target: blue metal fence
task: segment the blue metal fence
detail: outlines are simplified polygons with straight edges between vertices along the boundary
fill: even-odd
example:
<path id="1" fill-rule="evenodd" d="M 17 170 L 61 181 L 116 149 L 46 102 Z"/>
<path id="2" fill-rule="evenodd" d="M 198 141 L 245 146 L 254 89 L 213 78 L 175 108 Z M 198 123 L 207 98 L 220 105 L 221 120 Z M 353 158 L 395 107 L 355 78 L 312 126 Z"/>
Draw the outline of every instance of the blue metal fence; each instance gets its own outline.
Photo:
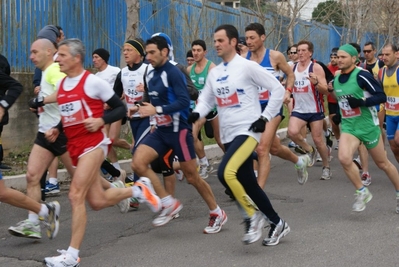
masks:
<path id="1" fill-rule="evenodd" d="M 64 0 L 2 0 L 0 8 L 1 22 L 0 41 L 0 52 L 7 57 L 11 64 L 13 72 L 30 72 L 35 68 L 29 59 L 29 55 L 30 45 L 35 39 L 39 30 L 46 25 L 51 24 L 58 25 L 62 27 L 67 38 L 79 38 L 85 43 L 87 54 L 85 60 L 86 67 L 91 66 L 91 52 L 100 47 L 105 48 L 110 51 L 111 56 L 109 63 L 113 65 L 119 65 L 119 59 L 121 48 L 125 38 L 125 33 L 127 20 L 126 15 L 126 4 L 124 0 L 86 0 L 82 1 Z"/>
<path id="2" fill-rule="evenodd" d="M 0 50 L 10 61 L 13 71 L 20 72 L 31 72 L 34 67 L 29 58 L 30 45 L 35 39 L 38 31 L 44 26 L 48 24 L 60 25 L 68 38 L 75 37 L 80 39 L 85 43 L 87 54 L 85 60 L 85 67 L 91 66 L 91 53 L 95 48 L 103 47 L 110 51 L 111 57 L 109 63 L 113 65 L 119 65 L 121 48 L 124 41 L 127 21 L 126 16 L 127 12 L 125 0 L 2 0 L 0 7 L 1 22 L 0 41 L 1 39 Z M 184 63 L 186 51 L 190 49 L 190 45 L 193 40 L 199 38 L 205 40 L 208 46 L 208 57 L 215 62 L 220 62 L 212 48 L 213 42 L 212 38 L 214 29 L 221 24 L 234 24 L 239 30 L 240 34 L 244 35 L 244 27 L 252 22 L 260 22 L 259 18 L 254 15 L 252 11 L 244 8 L 236 9 L 223 6 L 207 1 L 203 5 L 200 1 L 192 0 L 139 0 L 139 36 L 145 40 L 149 38 L 152 34 L 161 31 L 167 33 L 173 41 L 175 54 L 177 61 Z M 340 45 L 343 29 L 312 22 L 299 21 L 294 30 L 294 42 L 305 38 L 313 42 L 315 46 L 315 52 L 314 57 L 321 61 L 328 62 L 330 49 Z M 284 52 L 288 44 L 287 36 L 282 35 L 272 22 L 272 17 L 268 14 L 265 26 L 267 32 L 273 32 L 266 40 L 266 46 L 273 48 L 277 46 L 280 51 Z M 383 43 L 383 38 L 375 34 L 366 33 L 361 43 L 363 44 L 367 41 L 374 40 L 379 48 Z M 287 21 L 280 26 L 287 27 Z"/>

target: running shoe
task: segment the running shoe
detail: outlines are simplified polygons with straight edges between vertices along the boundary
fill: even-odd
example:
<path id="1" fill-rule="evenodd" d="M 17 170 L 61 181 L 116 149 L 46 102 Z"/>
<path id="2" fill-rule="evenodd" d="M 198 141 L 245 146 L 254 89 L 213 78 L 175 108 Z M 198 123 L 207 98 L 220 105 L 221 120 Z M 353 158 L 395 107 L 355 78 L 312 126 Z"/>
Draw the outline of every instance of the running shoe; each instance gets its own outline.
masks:
<path id="1" fill-rule="evenodd" d="M 301 147 L 297 145 L 294 149 L 294 151 L 300 154 L 307 154 L 307 152 Z"/>
<path id="2" fill-rule="evenodd" d="M 288 147 L 291 148 L 295 148 L 297 146 L 295 142 L 294 141 L 290 141 L 292 142 L 289 142 Z"/>
<path id="3" fill-rule="evenodd" d="M 359 171 L 362 171 L 362 165 L 359 157 L 355 158 L 354 157 L 353 161 L 355 164 L 359 169 Z"/>
<path id="4" fill-rule="evenodd" d="M 201 164 L 199 167 L 199 174 L 202 179 L 206 179 L 210 176 L 209 175 L 213 170 L 213 166 L 209 165 Z"/>
<path id="5" fill-rule="evenodd" d="M 332 174 L 330 168 L 328 167 L 323 167 L 322 170 L 322 174 L 320 178 L 320 180 L 327 180 L 331 179 Z"/>
<path id="6" fill-rule="evenodd" d="M 316 148 L 312 146 L 312 151 L 308 153 L 307 153 L 310 159 L 309 165 L 308 166 L 310 167 L 314 165 L 316 160 L 317 152 Z"/>
<path id="7" fill-rule="evenodd" d="M 47 180 L 45 187 L 45 195 L 47 196 L 56 194 L 60 193 L 60 189 L 58 181 L 57 184 L 53 184 L 48 181 Z"/>
<path id="8" fill-rule="evenodd" d="M 128 198 L 124 199 L 122 199 L 117 205 L 119 208 L 121 213 L 127 213 L 129 211 L 130 205 L 130 199 Z M 112 183 L 112 184 L 116 186 L 118 188 L 125 188 L 125 183 L 121 180 L 117 180 Z"/>
<path id="9" fill-rule="evenodd" d="M 217 214 L 210 214 L 210 218 L 209 221 L 208 226 L 204 228 L 203 233 L 208 234 L 212 234 L 220 232 L 222 227 L 228 220 L 228 218 L 224 210 L 222 210 L 222 216 L 220 216 Z"/>
<path id="10" fill-rule="evenodd" d="M 262 214 L 258 210 L 251 218 L 247 218 L 244 220 L 245 228 L 245 233 L 243 239 L 242 237 L 242 242 L 245 244 L 249 244 L 253 243 L 257 241 L 261 238 L 262 234 L 262 230 L 265 223 L 265 221 Z"/>
<path id="11" fill-rule="evenodd" d="M 44 222 L 47 228 L 47 235 L 49 239 L 52 239 L 56 237 L 58 233 L 59 229 L 59 223 L 60 209 L 60 205 L 58 201 L 51 201 L 53 202 L 46 203 L 46 205 L 48 209 L 48 215 L 45 219 L 44 217 Z"/>
<path id="12" fill-rule="evenodd" d="M 46 257 L 44 260 L 46 266 L 51 267 L 78 267 L 80 264 L 80 258 L 77 259 L 77 260 L 73 258 L 73 256 L 66 252 L 68 251 L 65 250 L 58 250 L 56 251 L 62 255 L 51 257 Z"/>
<path id="13" fill-rule="evenodd" d="M 359 212 L 363 211 L 366 207 L 366 204 L 372 199 L 372 195 L 369 191 L 368 188 L 366 188 L 362 191 L 356 190 L 356 195 L 355 193 L 356 199 L 355 197 L 355 202 L 353 205 L 353 211 Z"/>
<path id="14" fill-rule="evenodd" d="M 39 223 L 35 224 L 29 220 L 27 219 L 25 220 L 17 223 L 17 226 L 12 226 L 8 228 L 8 232 L 12 235 L 19 237 L 23 237 L 35 239 L 41 239 L 41 230 L 40 225 Z"/>
<path id="15" fill-rule="evenodd" d="M 174 203 L 168 207 L 163 207 L 161 212 L 159 216 L 153 220 L 153 226 L 157 226 L 156 227 L 165 225 L 166 224 L 171 220 L 173 219 L 173 218 L 183 207 L 179 200 L 175 199 L 175 203 Z"/>
<path id="16" fill-rule="evenodd" d="M 131 210 L 134 211 L 138 210 L 140 204 L 138 200 L 136 199 L 138 198 L 132 197 L 129 200 L 129 205 Z"/>
<path id="17" fill-rule="evenodd" d="M 370 177 L 369 173 L 365 173 L 365 171 L 361 176 L 362 184 L 365 186 L 369 186 L 371 183 L 371 175 Z"/>
<path id="18" fill-rule="evenodd" d="M 300 185 L 304 185 L 307 181 L 308 179 L 308 175 L 307 168 L 309 164 L 310 160 L 309 156 L 307 155 L 303 155 L 299 157 L 302 159 L 303 165 L 301 166 L 299 166 L 295 164 L 295 168 L 297 171 L 297 178 L 298 182 Z"/>
<path id="19" fill-rule="evenodd" d="M 281 223 L 280 225 L 272 224 L 270 224 L 270 229 L 267 237 L 263 240 L 262 244 L 266 246 L 273 246 L 278 244 L 281 238 L 282 238 L 287 235 L 290 231 L 290 227 L 288 225 L 285 221 L 281 219 L 280 221 Z"/>
<path id="20" fill-rule="evenodd" d="M 146 203 L 153 212 L 157 212 L 161 210 L 162 206 L 160 198 L 156 195 L 156 194 L 149 178 L 145 177 L 141 177 L 138 181 L 135 182 L 134 186 L 136 186 L 140 187 L 141 191 L 141 195 L 139 196 L 135 196 L 140 203 Z"/>

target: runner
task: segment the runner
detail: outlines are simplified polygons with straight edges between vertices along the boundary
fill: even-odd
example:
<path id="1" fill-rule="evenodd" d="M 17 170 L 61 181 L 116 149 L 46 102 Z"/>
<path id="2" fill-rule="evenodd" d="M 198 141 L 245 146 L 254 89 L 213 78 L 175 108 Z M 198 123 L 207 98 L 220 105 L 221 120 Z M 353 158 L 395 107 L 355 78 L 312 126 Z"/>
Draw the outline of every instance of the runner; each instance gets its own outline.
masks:
<path id="1" fill-rule="evenodd" d="M 386 173 L 396 190 L 396 198 L 399 199 L 399 175 L 397 169 L 388 159 L 384 149 L 379 126 L 377 112 L 375 106 L 386 101 L 386 97 L 380 85 L 369 72 L 356 67 L 356 63 L 358 59 L 358 54 L 355 48 L 349 44 L 345 44 L 339 48 L 338 55 L 338 65 L 341 71 L 335 78 L 333 85 L 335 94 L 339 103 L 342 120 L 341 127 L 341 135 L 338 153 L 339 160 L 347 176 L 354 186 L 356 190 L 356 199 L 353 205 L 353 211 L 359 212 L 364 210 L 368 202 L 372 199 L 372 195 L 368 189 L 363 184 L 356 167 L 352 160 L 354 154 L 361 142 L 369 151 L 369 152 L 377 166 Z M 399 203 L 397 200 L 396 212 L 399 212 Z"/>
<path id="2" fill-rule="evenodd" d="M 68 140 L 68 150 L 71 156 L 72 162 L 76 169 L 71 180 L 69 195 L 72 208 L 72 235 L 68 250 L 57 250 L 61 255 L 53 257 L 48 257 L 44 260 L 47 266 L 80 266 L 79 250 L 82 243 L 87 223 L 86 200 L 94 210 L 99 210 L 116 204 L 122 201 L 125 205 L 127 213 L 129 206 L 129 197 L 136 197 L 142 202 L 146 202 L 155 213 L 160 209 L 160 199 L 154 194 L 150 181 L 144 177 L 129 188 L 112 188 L 105 191 L 102 186 L 103 179 L 99 174 L 100 166 L 107 154 L 110 141 L 102 131 L 104 125 L 121 119 L 126 113 L 126 108 L 107 82 L 91 74 L 83 68 L 83 61 L 85 54 L 85 47 L 79 39 L 66 39 L 59 44 L 57 60 L 60 66 L 60 70 L 67 75 L 57 86 L 57 99 L 62 119 L 56 128 L 52 128 L 46 132 L 46 137 L 50 142 L 54 141 L 63 130 Z M 113 109 L 103 116 L 103 106 L 105 102 Z"/>
<path id="3" fill-rule="evenodd" d="M 289 226 L 274 210 L 266 194 L 259 185 L 254 174 L 252 159 L 252 154 L 255 149 L 268 122 L 278 114 L 283 103 L 284 89 L 275 77 L 255 63 L 244 59 L 235 52 L 239 38 L 237 29 L 231 25 L 220 25 L 214 32 L 214 44 L 217 54 L 223 61 L 210 72 L 207 81 L 198 101 L 198 105 L 190 116 L 188 121 L 196 121 L 201 117 L 205 117 L 216 103 L 220 119 L 222 139 L 226 152 L 220 164 L 218 171 L 218 178 L 224 186 L 232 191 L 236 199 L 244 209 L 246 214 L 245 227 L 245 234 L 242 240 L 245 244 L 255 243 L 261 236 L 264 223 L 264 219 L 261 212 L 270 220 L 271 226 L 268 236 L 263 240 L 263 245 L 270 246 L 278 244 L 281 238 L 290 232 Z M 271 92 L 269 103 L 262 113 L 259 103 L 258 85 L 267 89 Z M 257 212 L 250 198 L 259 208 L 260 212 Z"/>
<path id="4" fill-rule="evenodd" d="M 42 196 L 40 183 L 42 176 L 56 157 L 60 156 L 61 160 L 71 176 L 74 171 L 71 160 L 66 148 L 66 137 L 62 133 L 53 144 L 48 142 L 45 137 L 45 132 L 51 128 L 57 125 L 60 119 L 60 114 L 56 103 L 43 106 L 43 98 L 55 93 L 55 86 L 58 81 L 65 77 L 65 74 L 61 72 L 58 63 L 54 62 L 53 57 L 56 51 L 52 42 L 47 39 L 39 39 L 32 43 L 30 52 L 31 52 L 30 58 L 37 68 L 43 71 L 41 76 L 40 91 L 37 98 L 30 100 L 29 105 L 37 111 L 39 118 L 38 132 L 29 156 L 27 167 L 26 179 L 27 183 L 27 195 L 36 201 L 40 201 Z M 21 237 L 41 239 L 41 229 L 40 225 L 39 214 L 30 211 L 27 219 L 20 222 L 15 226 L 11 226 L 8 230 L 10 234 Z"/>
<path id="5" fill-rule="evenodd" d="M 148 166 L 151 162 L 171 149 L 179 159 L 181 168 L 189 184 L 193 185 L 206 203 L 210 211 L 210 218 L 208 226 L 204 229 L 204 233 L 218 233 L 227 221 L 226 214 L 217 204 L 210 186 L 204 180 L 200 178 L 196 168 L 196 163 L 193 139 L 191 132 L 191 124 L 187 123 L 190 101 L 184 74 L 170 62 L 169 54 L 172 50 L 164 36 L 155 36 L 146 41 L 146 49 L 147 59 L 150 63 L 145 79 L 151 103 L 145 102 L 129 109 L 129 116 L 138 111 L 141 117 L 155 116 L 157 128 L 139 144 L 133 157 L 132 166 L 135 173 L 140 176 L 149 177 L 157 194 L 162 200 L 162 210 L 160 214 L 153 222 L 153 226 L 162 226 L 169 222 L 182 208 L 180 201 L 174 198 L 167 192 L 157 176 Z"/>
<path id="6" fill-rule="evenodd" d="M 280 112 L 274 117 L 268 121 L 266 129 L 261 136 L 260 142 L 256 150 L 258 157 L 258 182 L 261 188 L 264 188 L 270 172 L 270 158 L 269 153 L 294 163 L 297 171 L 297 179 L 299 184 L 304 185 L 308 178 L 307 166 L 310 161 L 309 157 L 305 155 L 299 157 L 292 152 L 288 147 L 281 145 L 280 140 L 276 135 L 277 129 L 283 118 L 283 110 L 281 106 Z M 256 23 L 250 23 L 245 29 L 246 40 L 249 50 L 246 58 L 257 63 L 270 73 L 279 81 L 281 77 L 281 71 L 287 76 L 286 83 L 285 103 L 289 103 L 292 89 L 294 85 L 294 74 L 286 61 L 284 56 L 281 52 L 269 49 L 264 46 L 266 35 L 263 25 Z M 259 87 L 259 98 L 262 111 L 267 107 L 270 95 L 266 87 Z"/>
<path id="7" fill-rule="evenodd" d="M 193 124 L 193 135 L 194 139 L 195 151 L 199 159 L 200 166 L 199 171 L 200 176 L 204 179 L 208 178 L 209 174 L 212 172 L 213 168 L 209 163 L 205 153 L 204 144 L 201 137 L 201 130 L 204 125 L 208 122 L 211 126 L 212 132 L 218 145 L 223 150 L 223 145 L 220 140 L 218 112 L 214 109 L 204 118 L 200 120 Z M 199 93 L 200 94 L 205 84 L 208 74 L 211 69 L 215 67 L 214 63 L 205 57 L 207 52 L 206 45 L 203 40 L 196 40 L 192 42 L 192 49 L 195 63 L 187 68 L 187 72 L 189 72 L 190 77 Z"/>
<path id="8" fill-rule="evenodd" d="M 317 150 L 319 151 L 323 163 L 321 180 L 326 180 L 331 179 L 331 171 L 329 165 L 328 152 L 327 147 L 322 138 L 323 131 L 324 109 L 323 98 L 322 94 L 328 94 L 327 82 L 325 78 L 325 73 L 322 67 L 311 59 L 314 51 L 313 43 L 303 40 L 298 43 L 297 49 L 299 57 L 298 63 L 293 66 L 295 77 L 295 84 L 292 93 L 294 101 L 294 106 L 289 121 L 288 130 L 288 134 L 294 142 L 306 151 L 309 155 L 311 160 L 309 166 L 313 166 L 316 160 Z M 312 139 L 317 148 L 310 145 L 304 140 L 304 137 L 301 133 L 302 128 L 309 123 L 310 126 Z"/>

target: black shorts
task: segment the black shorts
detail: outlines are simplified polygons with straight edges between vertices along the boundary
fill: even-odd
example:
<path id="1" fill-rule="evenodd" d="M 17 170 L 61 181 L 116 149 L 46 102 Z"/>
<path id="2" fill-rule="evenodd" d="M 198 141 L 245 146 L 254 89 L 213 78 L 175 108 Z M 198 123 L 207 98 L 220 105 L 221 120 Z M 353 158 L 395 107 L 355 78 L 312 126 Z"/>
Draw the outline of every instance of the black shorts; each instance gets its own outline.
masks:
<path id="1" fill-rule="evenodd" d="M 44 133 L 38 132 L 35 140 L 34 143 L 48 150 L 55 156 L 60 156 L 67 152 L 67 148 L 66 143 L 67 145 L 67 139 L 64 133 L 60 133 L 58 137 L 54 143 L 49 142 L 46 138 L 45 139 Z"/>
<path id="2" fill-rule="evenodd" d="M 218 116 L 218 112 L 215 110 L 214 110 L 209 113 L 208 114 L 206 117 L 207 121 L 211 121 L 212 120 L 216 117 Z"/>
<path id="3" fill-rule="evenodd" d="M 174 172 L 173 165 L 174 157 L 175 157 L 172 149 L 171 149 L 164 155 L 159 157 L 151 163 L 151 167 L 154 172 L 157 173 L 162 173 L 163 177 L 171 176 Z"/>
<path id="4" fill-rule="evenodd" d="M 339 107 L 337 103 L 332 103 L 328 102 L 328 106 L 329 114 L 330 115 L 338 114 L 339 110 L 338 109 Z"/>

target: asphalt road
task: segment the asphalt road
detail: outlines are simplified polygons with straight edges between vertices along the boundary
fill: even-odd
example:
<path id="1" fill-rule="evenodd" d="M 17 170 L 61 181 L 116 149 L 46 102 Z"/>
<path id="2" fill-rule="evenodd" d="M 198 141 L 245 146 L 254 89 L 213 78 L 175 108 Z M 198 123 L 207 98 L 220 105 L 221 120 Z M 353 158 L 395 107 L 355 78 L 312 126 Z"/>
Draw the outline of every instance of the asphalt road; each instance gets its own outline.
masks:
<path id="1" fill-rule="evenodd" d="M 211 235 L 201 233 L 208 221 L 208 211 L 204 202 L 192 187 L 185 182 L 177 182 L 177 195 L 184 206 L 179 217 L 163 227 L 155 228 L 150 224 L 155 215 L 145 206 L 141 206 L 139 210 L 120 215 L 118 208 L 111 207 L 101 211 L 88 210 L 88 225 L 84 242 L 81 248 L 81 266 L 131 266 L 142 267 L 162 266 L 189 267 L 212 266 L 224 267 L 231 266 L 341 266 L 399 266 L 398 246 L 399 242 L 399 215 L 395 213 L 396 202 L 394 188 L 385 174 L 376 167 L 374 163 L 370 163 L 372 182 L 369 188 L 374 196 L 364 212 L 358 213 L 351 212 L 354 199 L 354 189 L 345 176 L 336 157 L 338 151 L 333 151 L 334 158 L 331 163 L 333 178 L 327 182 L 319 180 L 322 164 L 318 163 L 309 170 L 309 180 L 304 186 L 299 185 L 296 180 L 296 171 L 292 165 L 276 157 L 272 158 L 272 170 L 266 189 L 274 207 L 281 217 L 287 221 L 291 228 L 291 233 L 281 240 L 280 245 L 273 247 L 262 246 L 262 240 L 250 245 L 241 244 L 244 229 L 240 215 L 235 204 L 224 193 L 224 191 L 214 172 L 207 180 L 213 190 L 219 204 L 228 213 L 228 221 L 220 233 Z M 60 195 L 51 199 L 58 199 L 62 207 L 60 232 L 55 240 L 48 240 L 43 231 L 43 239 L 39 241 L 15 237 L 8 234 L 7 228 L 26 218 L 27 214 L 24 210 L 18 209 L 5 204 L 0 204 L 0 266 L 13 267 L 30 267 L 43 266 L 42 261 L 44 257 L 57 255 L 56 249 L 66 249 L 69 243 L 71 228 L 71 211 L 67 195 L 67 185 L 64 185 Z M 389 158 L 394 159 L 387 146 Z M 266 228 L 263 236 L 267 235 Z M 218 162 L 214 162 L 215 169 Z"/>

